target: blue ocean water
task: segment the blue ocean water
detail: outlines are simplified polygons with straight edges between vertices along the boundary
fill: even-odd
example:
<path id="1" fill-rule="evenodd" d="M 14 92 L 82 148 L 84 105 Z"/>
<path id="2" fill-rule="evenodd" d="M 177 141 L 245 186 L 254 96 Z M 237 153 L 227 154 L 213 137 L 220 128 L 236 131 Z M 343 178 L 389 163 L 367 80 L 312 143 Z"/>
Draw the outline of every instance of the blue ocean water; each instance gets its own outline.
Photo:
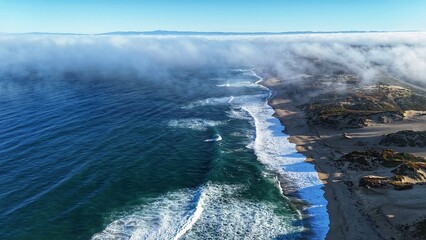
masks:
<path id="1" fill-rule="evenodd" d="M 186 72 L 170 76 L 163 80 L 124 76 L 120 78 L 81 78 L 77 75 L 66 75 L 61 79 L 40 80 L 26 79 L 4 85 L 0 99 L 0 189 L 0 239 L 296 239 L 304 238 L 310 225 L 302 219 L 301 214 L 282 193 L 277 177 L 284 168 L 272 155 L 277 147 L 288 152 L 287 146 L 275 145 L 262 133 L 277 131 L 263 124 L 273 119 L 271 109 L 267 107 L 266 100 L 271 93 L 255 83 L 260 79 L 250 70 L 223 70 Z M 289 157 L 300 162 L 300 156 Z M 263 114 L 266 120 L 259 118 Z"/>

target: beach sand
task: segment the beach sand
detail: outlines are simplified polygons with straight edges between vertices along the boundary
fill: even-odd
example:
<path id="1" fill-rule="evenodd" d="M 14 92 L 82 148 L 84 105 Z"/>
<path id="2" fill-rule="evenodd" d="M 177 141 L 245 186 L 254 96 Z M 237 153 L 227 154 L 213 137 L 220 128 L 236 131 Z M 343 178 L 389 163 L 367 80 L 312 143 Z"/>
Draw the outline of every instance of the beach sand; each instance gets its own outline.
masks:
<path id="1" fill-rule="evenodd" d="M 327 239 L 333 240 L 338 239 L 423 239 L 416 235 L 413 225 L 426 216 L 426 185 L 415 185 L 413 189 L 398 191 L 390 187 L 376 188 L 359 187 L 358 183 L 359 177 L 371 174 L 380 174 L 381 168 L 375 172 L 354 171 L 344 174 L 341 169 L 332 162 L 347 153 L 357 150 L 364 150 L 369 148 L 390 149 L 400 152 L 408 152 L 422 157 L 426 157 L 426 149 L 418 147 L 386 147 L 379 145 L 380 138 L 384 134 L 397 132 L 403 130 L 426 131 L 426 115 L 416 112 L 406 112 L 404 120 L 383 124 L 374 123 L 362 128 L 356 128 L 340 130 L 329 129 L 324 127 L 308 124 L 304 113 L 299 106 L 307 102 L 307 92 L 292 89 L 285 81 L 270 76 L 262 84 L 274 91 L 275 95 L 269 102 L 275 111 L 276 116 L 285 127 L 284 132 L 290 136 L 289 141 L 297 145 L 297 151 L 305 155 L 307 161 L 314 164 L 320 178 L 324 184 L 325 197 L 328 202 L 327 209 L 330 220 L 330 224 Z"/>

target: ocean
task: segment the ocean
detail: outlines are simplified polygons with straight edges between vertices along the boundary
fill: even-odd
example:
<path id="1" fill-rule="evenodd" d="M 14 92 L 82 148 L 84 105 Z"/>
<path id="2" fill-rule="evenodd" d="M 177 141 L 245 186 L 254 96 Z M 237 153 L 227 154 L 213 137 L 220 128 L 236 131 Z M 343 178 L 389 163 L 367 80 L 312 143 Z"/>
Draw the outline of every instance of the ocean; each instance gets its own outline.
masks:
<path id="1" fill-rule="evenodd" d="M 165 81 L 136 76 L 80 78 L 78 74 L 64 74 L 62 78 L 46 83 L 39 79 L 27 79 L 11 85 L 4 85 L 0 99 L 0 227 L 0 239 L 307 239 L 324 239 L 329 223 L 322 186 L 313 165 L 304 162 L 304 156 L 296 152 L 294 144 L 289 143 L 281 125 L 266 102 L 272 93 L 258 83 L 262 80 L 253 70 L 237 69 L 214 69 L 181 72 L 169 75 Z M 283 195 L 282 188 L 287 186 L 295 191 L 290 198 Z M 307 203 L 303 208 L 291 200 L 296 197 Z"/>

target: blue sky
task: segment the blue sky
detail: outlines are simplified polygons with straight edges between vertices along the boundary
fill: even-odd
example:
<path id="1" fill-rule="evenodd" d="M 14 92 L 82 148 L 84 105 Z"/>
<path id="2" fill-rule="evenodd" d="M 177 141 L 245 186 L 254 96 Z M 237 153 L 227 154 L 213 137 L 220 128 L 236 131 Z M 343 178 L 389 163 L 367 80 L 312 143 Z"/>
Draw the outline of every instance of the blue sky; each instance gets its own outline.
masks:
<path id="1" fill-rule="evenodd" d="M 197 31 L 234 31 L 238 32 L 253 31 L 331 31 L 354 30 L 381 30 L 388 31 L 411 30 L 426 30 L 426 0 L 295 0 L 291 1 L 281 0 L 260 0 L 256 1 L 246 0 L 154 0 L 150 1 L 120 0 L 0 0 L 0 32 L 18 33 L 23 32 L 56 32 L 97 33 L 115 31 L 184 30 Z"/>

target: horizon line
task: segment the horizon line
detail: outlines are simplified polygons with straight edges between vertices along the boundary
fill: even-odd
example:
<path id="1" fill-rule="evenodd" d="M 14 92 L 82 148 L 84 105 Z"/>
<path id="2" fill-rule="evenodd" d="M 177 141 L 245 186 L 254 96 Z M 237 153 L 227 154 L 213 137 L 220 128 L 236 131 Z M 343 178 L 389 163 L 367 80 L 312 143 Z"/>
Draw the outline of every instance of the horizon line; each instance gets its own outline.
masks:
<path id="1" fill-rule="evenodd" d="M 55 32 L 26 32 L 16 33 L 0 32 L 1 35 L 32 35 L 30 34 L 39 35 L 271 35 L 312 34 L 322 34 L 345 33 L 387 33 L 410 32 L 426 32 L 421 30 L 397 30 L 393 31 L 377 30 L 354 30 L 332 31 L 279 31 L 275 32 L 261 31 L 237 32 L 239 31 L 181 31 L 163 30 L 141 31 L 134 31 L 116 31 L 96 33 Z"/>

